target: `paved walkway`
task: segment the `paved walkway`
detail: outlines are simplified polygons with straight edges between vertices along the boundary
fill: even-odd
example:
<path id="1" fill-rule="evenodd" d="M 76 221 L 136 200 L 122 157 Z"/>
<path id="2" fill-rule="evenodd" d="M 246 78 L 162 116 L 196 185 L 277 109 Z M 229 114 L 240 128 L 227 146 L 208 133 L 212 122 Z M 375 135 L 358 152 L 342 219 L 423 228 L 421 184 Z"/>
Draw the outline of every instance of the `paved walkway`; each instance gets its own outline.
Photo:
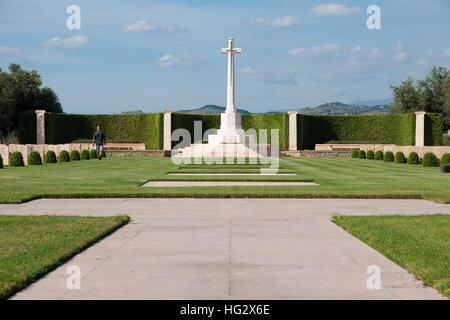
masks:
<path id="1" fill-rule="evenodd" d="M 374 250 L 330 222 L 333 214 L 415 214 L 450 213 L 450 206 L 421 200 L 286 199 L 105 199 L 59 200 L 43 199 L 19 205 L 0 205 L 0 214 L 114 215 L 127 214 L 132 217 L 132 222 L 83 252 L 13 297 L 15 299 L 439 299 L 443 297 L 435 290 L 425 286 L 413 276 Z M 381 267 L 381 290 L 369 290 L 366 285 L 367 269 L 371 264 Z M 81 290 L 68 290 L 66 286 L 68 265 L 78 265 L 81 269 Z"/>

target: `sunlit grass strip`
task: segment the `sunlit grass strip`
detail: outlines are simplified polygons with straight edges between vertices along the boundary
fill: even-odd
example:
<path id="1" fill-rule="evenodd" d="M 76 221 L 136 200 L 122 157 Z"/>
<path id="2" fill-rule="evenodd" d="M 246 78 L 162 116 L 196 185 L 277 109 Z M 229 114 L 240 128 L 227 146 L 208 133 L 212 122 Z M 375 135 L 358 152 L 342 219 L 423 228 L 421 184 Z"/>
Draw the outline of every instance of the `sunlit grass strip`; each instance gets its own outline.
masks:
<path id="1" fill-rule="evenodd" d="M 46 216 L 0 216 L 0 299 L 5 299 L 63 263 L 70 258 L 125 224 L 131 219 L 127 216 L 103 217 Z"/>
<path id="2" fill-rule="evenodd" d="M 414 274 L 428 285 L 437 289 L 446 296 L 450 297 L 450 215 L 435 215 L 409 216 L 333 216 L 333 222 L 378 251 L 397 264 Z"/>

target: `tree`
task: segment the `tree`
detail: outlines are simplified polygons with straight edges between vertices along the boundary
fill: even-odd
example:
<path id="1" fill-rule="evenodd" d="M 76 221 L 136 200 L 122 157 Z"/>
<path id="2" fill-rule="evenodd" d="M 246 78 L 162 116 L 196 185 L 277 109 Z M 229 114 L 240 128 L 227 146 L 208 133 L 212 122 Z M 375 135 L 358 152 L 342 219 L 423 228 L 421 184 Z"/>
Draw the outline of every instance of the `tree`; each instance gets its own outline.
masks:
<path id="1" fill-rule="evenodd" d="M 40 74 L 36 70 L 28 71 L 22 69 L 20 65 L 11 63 L 9 67 L 9 73 L 5 72 L 0 69 L 0 137 L 5 136 L 10 132 L 16 128 L 18 121 L 18 116 L 21 112 L 30 111 L 41 109 L 51 112 L 63 112 L 61 105 L 57 96 L 51 88 L 47 87 L 41 88 L 42 82 Z"/>
<path id="2" fill-rule="evenodd" d="M 410 77 L 399 86 L 391 86 L 394 96 L 394 100 L 389 111 L 392 113 L 407 113 L 417 111 L 423 111 L 437 113 L 443 113 L 444 117 L 444 124 L 448 129 L 450 126 L 450 71 L 444 67 L 438 67 L 434 66 L 423 80 L 416 81 Z"/>

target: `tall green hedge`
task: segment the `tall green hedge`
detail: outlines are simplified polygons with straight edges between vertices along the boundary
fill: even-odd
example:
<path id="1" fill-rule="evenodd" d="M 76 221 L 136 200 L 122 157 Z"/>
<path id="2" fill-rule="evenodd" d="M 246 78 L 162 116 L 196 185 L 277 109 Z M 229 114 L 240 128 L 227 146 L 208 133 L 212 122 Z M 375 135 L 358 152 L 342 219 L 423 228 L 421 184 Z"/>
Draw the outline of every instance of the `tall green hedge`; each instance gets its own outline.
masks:
<path id="1" fill-rule="evenodd" d="M 19 143 L 24 144 L 37 144 L 36 129 L 37 131 L 36 124 L 36 115 L 34 111 L 32 112 L 28 112 L 20 113 L 18 117 L 18 129 L 17 131 Z"/>
<path id="2" fill-rule="evenodd" d="M 443 115 L 439 113 L 426 113 L 425 116 L 425 142 L 424 140 L 426 146 L 438 146 L 443 145 Z"/>
<path id="3" fill-rule="evenodd" d="M 259 129 L 267 129 L 267 137 L 269 144 L 271 140 L 271 129 L 279 129 L 279 145 L 281 149 L 287 149 L 289 141 L 288 136 L 288 115 L 284 113 L 279 113 L 275 114 L 245 114 L 241 115 L 242 128 L 245 130 L 251 129 L 255 129 L 259 136 Z M 187 129 L 191 135 L 191 142 L 194 142 L 194 121 L 202 121 L 202 136 L 207 129 L 215 128 L 220 129 L 220 115 L 194 115 L 188 114 L 172 113 L 172 119 L 171 123 L 172 127 L 172 131 L 179 128 Z M 173 142 L 173 145 L 177 144 L 179 142 Z"/>
<path id="4" fill-rule="evenodd" d="M 46 113 L 46 143 L 51 144 L 68 143 L 78 139 L 92 139 L 92 137 L 97 125 L 100 125 L 102 131 L 105 133 L 107 142 L 137 143 L 145 143 L 147 149 L 160 150 L 163 146 L 163 114 L 159 113 L 122 115 L 121 114 L 101 115 L 86 115 L 70 114 Z"/>
<path id="5" fill-rule="evenodd" d="M 367 143 L 406 145 L 414 145 L 415 139 L 415 114 L 381 115 L 360 115 L 338 116 L 305 115 L 299 114 L 297 117 L 297 140 L 299 149 L 315 149 L 315 144 L 332 143 Z"/>

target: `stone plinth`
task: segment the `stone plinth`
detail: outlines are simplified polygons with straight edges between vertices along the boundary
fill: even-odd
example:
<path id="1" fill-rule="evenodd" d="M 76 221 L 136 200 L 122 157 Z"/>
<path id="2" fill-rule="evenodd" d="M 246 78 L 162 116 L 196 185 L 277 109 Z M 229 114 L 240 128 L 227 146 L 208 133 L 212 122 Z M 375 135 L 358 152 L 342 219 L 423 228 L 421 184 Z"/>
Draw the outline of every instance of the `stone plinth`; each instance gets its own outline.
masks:
<path id="1" fill-rule="evenodd" d="M 172 149 L 171 142 L 172 144 L 171 137 L 171 132 L 172 134 L 171 125 L 171 117 L 172 111 L 168 110 L 164 110 L 166 111 L 163 111 L 164 116 L 163 121 L 163 149 L 166 150 L 170 150 Z"/>
<path id="2" fill-rule="evenodd" d="M 415 142 L 415 146 L 420 147 L 425 145 L 425 118 L 425 112 L 423 111 L 417 111 L 419 112 L 415 112 L 416 118 L 416 123 Z"/>
<path id="3" fill-rule="evenodd" d="M 297 118 L 298 112 L 296 111 L 290 111 L 288 112 L 289 118 L 289 150 L 293 151 L 298 149 L 297 134 Z"/>
<path id="4" fill-rule="evenodd" d="M 35 110 L 36 116 L 36 143 L 39 144 L 45 144 L 45 110 Z"/>

